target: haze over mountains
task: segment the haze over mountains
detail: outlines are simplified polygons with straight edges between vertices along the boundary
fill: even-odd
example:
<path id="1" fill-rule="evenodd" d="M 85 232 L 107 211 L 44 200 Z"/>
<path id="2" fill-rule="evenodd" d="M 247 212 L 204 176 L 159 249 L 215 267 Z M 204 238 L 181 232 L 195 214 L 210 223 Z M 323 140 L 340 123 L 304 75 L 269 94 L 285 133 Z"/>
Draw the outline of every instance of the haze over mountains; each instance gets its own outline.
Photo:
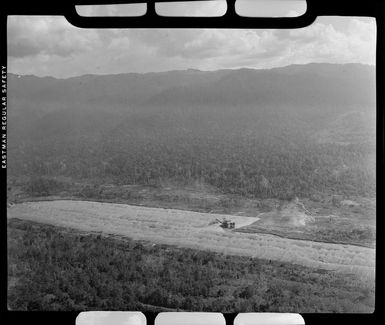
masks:
<path id="1" fill-rule="evenodd" d="M 354 141 L 367 141 L 374 135 L 375 91 L 375 67 L 358 64 L 314 64 L 294 65 L 266 70 L 248 69 L 209 71 L 190 70 L 140 74 L 133 73 L 114 75 L 88 75 L 66 79 L 57 79 L 50 77 L 21 76 L 9 75 L 9 130 L 12 141 L 31 138 L 35 139 L 73 134 L 85 134 L 114 131 L 120 134 L 134 129 L 151 130 L 176 128 L 200 133 L 207 129 L 220 128 L 238 132 L 237 128 L 270 132 L 276 130 L 289 129 L 307 136 L 320 137 L 322 141 L 348 141 L 349 133 L 360 133 L 363 137 L 354 137 Z M 334 128 L 341 128 L 336 133 Z"/>

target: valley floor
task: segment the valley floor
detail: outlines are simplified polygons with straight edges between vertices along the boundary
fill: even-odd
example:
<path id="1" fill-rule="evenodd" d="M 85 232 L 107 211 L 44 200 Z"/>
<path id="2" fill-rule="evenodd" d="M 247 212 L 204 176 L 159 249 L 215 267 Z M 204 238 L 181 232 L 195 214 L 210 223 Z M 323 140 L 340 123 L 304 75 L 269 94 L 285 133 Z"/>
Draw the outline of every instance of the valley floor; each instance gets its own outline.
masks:
<path id="1" fill-rule="evenodd" d="M 137 240 L 144 240 L 159 244 L 165 244 L 217 252 L 233 255 L 247 256 L 280 261 L 324 269 L 358 273 L 362 276 L 367 276 L 374 272 L 375 254 L 374 249 L 350 245 L 318 242 L 283 238 L 269 234 L 245 233 L 234 230 L 223 230 L 218 224 L 211 224 L 214 220 L 229 217 L 236 225 L 245 226 L 256 222 L 259 218 L 202 213 L 172 209 L 152 208 L 119 204 L 84 201 L 58 200 L 56 201 L 26 202 L 14 205 L 8 209 L 8 218 L 27 220 L 85 231 L 128 237 Z"/>
<path id="2" fill-rule="evenodd" d="M 276 199 L 255 199 L 223 194 L 202 186 L 182 187 L 171 185 L 160 188 L 135 185 L 100 185 L 72 182 L 68 190 L 41 196 L 28 194 L 22 186 L 9 186 L 8 191 L 9 309 L 25 310 L 123 309 L 134 308 L 150 311 L 185 310 L 224 311 L 339 312 L 371 312 L 374 307 L 375 236 L 375 200 L 361 197 L 339 198 L 324 195 L 314 199 L 302 199 L 284 202 Z M 235 229 L 223 229 L 214 220 L 229 219 L 235 223 Z M 186 269 L 194 269 L 194 274 L 186 274 Z M 122 265 L 116 267 L 117 258 Z"/>
<path id="3" fill-rule="evenodd" d="M 9 181 L 7 199 L 10 204 L 34 201 L 57 200 L 81 200 L 123 204 L 156 208 L 173 209 L 232 216 L 243 217 L 251 217 L 255 222 L 246 227 L 241 227 L 238 220 L 237 227 L 239 232 L 271 234 L 286 238 L 308 240 L 329 243 L 333 243 L 375 248 L 376 231 L 375 227 L 376 213 L 376 203 L 374 198 L 358 197 L 347 197 L 324 193 L 307 198 L 301 198 L 295 202 L 286 201 L 273 198 L 250 198 L 237 195 L 223 194 L 214 188 L 201 184 L 184 185 L 166 184 L 160 187 L 136 185 L 124 185 L 108 184 L 108 181 L 93 183 L 86 180 L 75 182 L 71 179 L 59 179 L 55 181 L 60 182 L 65 187 L 60 190 L 51 190 L 43 195 L 26 191 L 28 180 L 18 179 Z"/>

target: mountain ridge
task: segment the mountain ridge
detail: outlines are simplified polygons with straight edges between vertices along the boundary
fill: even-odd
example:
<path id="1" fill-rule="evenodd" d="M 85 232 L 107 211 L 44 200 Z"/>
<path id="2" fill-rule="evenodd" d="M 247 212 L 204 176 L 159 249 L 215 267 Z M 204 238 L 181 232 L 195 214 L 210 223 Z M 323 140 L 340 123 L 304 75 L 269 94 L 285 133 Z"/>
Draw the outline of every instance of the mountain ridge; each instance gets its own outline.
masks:
<path id="1" fill-rule="evenodd" d="M 142 129 L 141 133 L 159 128 L 180 130 L 185 129 L 189 132 L 203 132 L 222 128 L 231 132 L 240 133 L 236 128 L 244 128 L 246 134 L 253 134 L 256 127 L 260 135 L 264 132 L 281 134 L 282 129 L 291 134 L 301 130 L 304 137 L 314 138 L 314 134 L 320 134 L 328 141 L 333 141 L 331 128 L 336 127 L 332 123 L 343 116 L 354 119 L 354 126 L 367 127 L 365 123 L 357 124 L 357 117 L 347 113 L 357 111 L 366 114 L 375 111 L 375 68 L 369 65 L 359 64 L 337 64 L 311 63 L 302 65 L 290 65 L 282 68 L 262 69 L 225 69 L 213 71 L 187 70 L 175 70 L 167 72 L 138 74 L 134 73 L 111 75 L 88 75 L 64 79 L 57 79 L 50 77 L 19 76 L 10 74 L 8 81 L 10 133 L 17 138 L 28 138 L 27 134 L 39 135 L 43 138 L 51 136 L 56 132 L 64 136 L 71 133 L 90 134 L 101 129 L 105 132 L 115 132 L 116 128 L 124 130 Z M 350 130 L 343 130 L 337 134 L 340 139 L 355 132 Z M 349 129 L 349 123 L 338 123 L 345 128 Z M 373 134 L 366 131 L 362 134 Z"/>
<path id="2" fill-rule="evenodd" d="M 154 71 L 139 73 L 141 72 L 131 72 L 107 74 L 103 74 L 89 73 L 85 74 L 61 78 L 53 76 L 47 75 L 43 76 L 39 76 L 32 74 L 19 74 L 12 72 L 7 72 L 8 76 L 17 77 L 32 77 L 42 79 L 48 79 L 63 80 L 74 79 L 84 77 L 95 77 L 112 76 L 135 75 L 146 75 L 157 74 L 185 72 L 197 72 L 203 73 L 207 72 L 228 71 L 247 70 L 256 71 L 265 70 L 269 71 L 274 70 L 284 70 L 291 67 L 318 66 L 322 65 L 325 66 L 358 66 L 369 67 L 375 69 L 375 65 L 368 64 L 364 63 L 338 63 L 316 62 L 309 62 L 311 63 L 295 64 L 290 64 L 283 66 L 267 68 L 252 68 L 248 67 L 236 68 L 230 68 L 211 70 L 204 70 L 192 68 L 182 69 L 169 70 L 165 71 Z"/>

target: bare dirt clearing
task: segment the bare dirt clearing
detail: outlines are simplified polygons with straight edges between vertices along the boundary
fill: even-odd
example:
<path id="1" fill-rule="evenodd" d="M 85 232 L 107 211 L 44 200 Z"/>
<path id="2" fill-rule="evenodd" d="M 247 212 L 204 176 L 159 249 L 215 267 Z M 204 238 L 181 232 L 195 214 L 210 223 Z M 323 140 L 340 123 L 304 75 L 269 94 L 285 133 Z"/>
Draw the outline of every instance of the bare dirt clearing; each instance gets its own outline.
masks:
<path id="1" fill-rule="evenodd" d="M 372 221 L 364 218 L 357 218 L 352 212 L 350 215 L 338 213 L 338 215 L 332 214 L 326 214 L 312 213 L 307 210 L 303 203 L 297 199 L 291 202 L 282 202 L 278 208 L 275 208 L 268 212 L 260 213 L 258 216 L 259 220 L 250 225 L 241 228 L 237 231 L 248 233 L 266 233 L 288 238 L 339 244 L 354 245 L 371 248 L 375 248 L 375 226 Z"/>
<path id="2" fill-rule="evenodd" d="M 17 218 L 88 231 L 125 236 L 138 240 L 146 240 L 152 242 L 213 251 L 227 254 L 248 256 L 299 264 L 304 266 L 364 274 L 372 276 L 374 271 L 375 255 L 374 249 L 349 245 L 325 243 L 302 240 L 289 239 L 267 234 L 253 234 L 221 229 L 218 224 L 208 225 L 216 218 L 221 219 L 225 217 L 234 220 L 236 227 L 246 226 L 258 220 L 257 218 L 193 212 L 173 209 L 152 208 L 119 204 L 83 201 L 59 200 L 57 201 L 27 202 L 14 205 L 8 208 L 8 218 Z"/>

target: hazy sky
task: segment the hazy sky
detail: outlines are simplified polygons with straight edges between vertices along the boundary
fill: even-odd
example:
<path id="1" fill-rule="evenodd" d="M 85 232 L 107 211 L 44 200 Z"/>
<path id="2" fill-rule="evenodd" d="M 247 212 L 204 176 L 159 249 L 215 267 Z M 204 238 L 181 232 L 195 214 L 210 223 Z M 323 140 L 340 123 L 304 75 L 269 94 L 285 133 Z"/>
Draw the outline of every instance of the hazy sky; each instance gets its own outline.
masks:
<path id="1" fill-rule="evenodd" d="M 247 67 L 254 68 L 266 68 L 313 62 L 348 63 L 356 63 L 375 64 L 375 48 L 376 28 L 374 19 L 353 17 L 320 17 L 311 26 L 300 29 L 288 30 L 253 30 L 181 29 L 177 30 L 165 29 L 150 30 L 140 29 L 80 29 L 69 24 L 63 16 L 10 16 L 8 20 L 8 71 L 18 74 L 32 74 L 40 76 L 48 75 L 62 78 L 86 74 L 111 74 L 133 72 L 163 71 L 192 68 L 206 70 Z M 204 9 L 213 14 L 222 10 L 220 6 L 213 3 L 204 7 L 196 5 L 192 13 L 199 13 Z M 281 14 L 287 16 L 295 15 L 302 9 L 295 10 L 282 7 Z M 116 7 L 109 7 L 109 13 L 117 12 Z M 83 14 L 90 14 L 92 10 L 82 10 Z"/>
<path id="2" fill-rule="evenodd" d="M 224 325 L 226 324 L 224 316 L 220 313 L 214 313 L 192 312 L 165 312 L 157 315 L 155 321 L 155 325 Z"/>
<path id="3" fill-rule="evenodd" d="M 237 315 L 234 321 L 234 325 L 296 325 L 305 324 L 303 318 L 299 314 L 287 313 L 242 313 Z"/>
<path id="4" fill-rule="evenodd" d="M 109 312 L 105 311 L 91 311 L 89 312 L 84 312 L 80 313 L 76 319 L 76 325 L 146 325 L 146 319 L 144 315 L 140 312 L 125 312 L 113 311 Z"/>

